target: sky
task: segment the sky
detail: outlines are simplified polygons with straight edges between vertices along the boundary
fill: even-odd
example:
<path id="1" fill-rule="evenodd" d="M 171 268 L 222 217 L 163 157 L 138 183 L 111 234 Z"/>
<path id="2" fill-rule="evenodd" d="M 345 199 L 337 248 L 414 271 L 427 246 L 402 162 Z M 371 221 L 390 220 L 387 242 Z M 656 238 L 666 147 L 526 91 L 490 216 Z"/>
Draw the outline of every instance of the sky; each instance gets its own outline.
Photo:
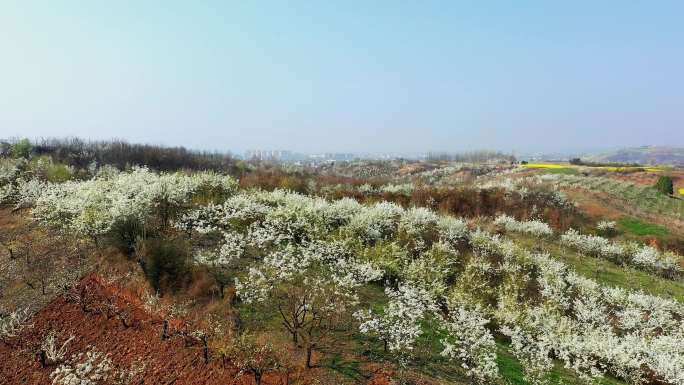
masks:
<path id="1" fill-rule="evenodd" d="M 0 0 L 0 137 L 55 137 L 76 136 L 88 139 L 124 138 L 130 141 L 211 150 L 241 152 L 248 149 L 285 149 L 303 152 L 397 152 L 491 150 L 514 151 L 571 151 L 644 145 L 684 145 L 684 1 L 400 1 L 132 1 Z"/>

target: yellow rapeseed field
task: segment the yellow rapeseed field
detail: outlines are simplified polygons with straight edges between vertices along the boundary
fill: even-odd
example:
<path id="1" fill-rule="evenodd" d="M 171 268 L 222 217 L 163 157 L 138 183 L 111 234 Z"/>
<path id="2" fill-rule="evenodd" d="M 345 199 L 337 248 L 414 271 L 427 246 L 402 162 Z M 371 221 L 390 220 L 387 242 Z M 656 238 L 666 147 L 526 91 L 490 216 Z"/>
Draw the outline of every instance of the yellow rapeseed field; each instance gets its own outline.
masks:
<path id="1" fill-rule="evenodd" d="M 569 165 L 556 164 L 550 163 L 528 163 L 530 164 L 526 164 L 522 165 L 522 167 L 529 168 L 541 168 L 556 169 L 565 168 L 569 166 Z"/>

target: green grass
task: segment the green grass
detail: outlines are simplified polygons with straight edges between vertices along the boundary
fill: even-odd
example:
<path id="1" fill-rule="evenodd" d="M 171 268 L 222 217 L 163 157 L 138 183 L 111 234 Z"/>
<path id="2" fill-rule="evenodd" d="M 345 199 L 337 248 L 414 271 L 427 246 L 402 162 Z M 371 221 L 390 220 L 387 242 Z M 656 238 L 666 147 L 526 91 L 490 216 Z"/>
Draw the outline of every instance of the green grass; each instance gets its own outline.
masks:
<path id="1" fill-rule="evenodd" d="M 669 230 L 661 226 L 645 222 L 635 218 L 623 218 L 618 221 L 619 228 L 623 231 L 636 235 L 643 236 L 665 236 L 669 235 Z"/>
<path id="2" fill-rule="evenodd" d="M 360 362 L 356 360 L 346 360 L 339 354 L 334 354 L 323 362 L 322 366 L 326 367 L 350 379 L 358 382 L 362 382 L 365 378 L 360 367 Z"/>
<path id="3" fill-rule="evenodd" d="M 499 341 L 497 343 L 497 363 L 501 376 L 512 385 L 526 385 L 529 383 L 524 380 L 522 365 L 520 363 L 513 355 L 510 351 L 506 343 Z"/>

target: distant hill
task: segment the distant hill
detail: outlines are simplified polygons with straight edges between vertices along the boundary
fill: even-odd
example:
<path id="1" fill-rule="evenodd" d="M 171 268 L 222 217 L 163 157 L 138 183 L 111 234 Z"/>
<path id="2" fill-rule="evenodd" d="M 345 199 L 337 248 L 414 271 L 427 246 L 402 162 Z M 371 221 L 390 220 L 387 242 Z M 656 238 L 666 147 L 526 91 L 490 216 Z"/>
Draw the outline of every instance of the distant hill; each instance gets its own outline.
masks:
<path id="1" fill-rule="evenodd" d="M 684 148 L 680 147 L 652 146 L 644 146 L 638 147 L 621 149 L 582 158 L 593 162 L 628 163 L 637 163 L 647 165 L 652 165 L 659 164 L 684 166 Z"/>

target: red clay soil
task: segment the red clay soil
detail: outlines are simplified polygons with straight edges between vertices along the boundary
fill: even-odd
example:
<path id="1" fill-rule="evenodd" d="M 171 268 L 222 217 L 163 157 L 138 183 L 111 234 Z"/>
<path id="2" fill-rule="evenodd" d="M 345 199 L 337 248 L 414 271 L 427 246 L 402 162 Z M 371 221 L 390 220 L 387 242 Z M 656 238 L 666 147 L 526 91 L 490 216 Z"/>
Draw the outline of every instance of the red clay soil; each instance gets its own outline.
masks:
<path id="1" fill-rule="evenodd" d="M 162 340 L 163 319 L 146 312 L 138 297 L 106 282 L 100 276 L 90 275 L 82 280 L 71 294 L 59 296 L 35 315 L 30 322 L 34 326 L 25 328 L 19 336 L 7 343 L 0 342 L 0 384 L 51 384 L 49 376 L 56 366 L 41 367 L 37 354 L 41 341 L 50 331 L 56 331 L 60 342 L 73 335 L 74 339 L 68 346 L 68 356 L 87 351 L 89 347 L 108 354 L 116 368 L 130 368 L 133 363 L 140 360 L 146 364 L 143 372 L 135 376 L 131 384 L 221 384 L 254 384 L 253 376 L 247 374 L 234 380 L 237 370 L 228 363 L 224 363 L 212 353 L 208 364 L 204 363 L 202 344 L 199 340 L 182 335 L 181 322 L 172 323 L 170 329 L 172 336 Z M 283 377 L 275 373 L 263 378 L 262 385 L 285 384 Z"/>
<path id="2" fill-rule="evenodd" d="M 391 385 L 392 383 L 390 376 L 384 373 L 374 375 L 367 384 L 368 385 Z"/>

